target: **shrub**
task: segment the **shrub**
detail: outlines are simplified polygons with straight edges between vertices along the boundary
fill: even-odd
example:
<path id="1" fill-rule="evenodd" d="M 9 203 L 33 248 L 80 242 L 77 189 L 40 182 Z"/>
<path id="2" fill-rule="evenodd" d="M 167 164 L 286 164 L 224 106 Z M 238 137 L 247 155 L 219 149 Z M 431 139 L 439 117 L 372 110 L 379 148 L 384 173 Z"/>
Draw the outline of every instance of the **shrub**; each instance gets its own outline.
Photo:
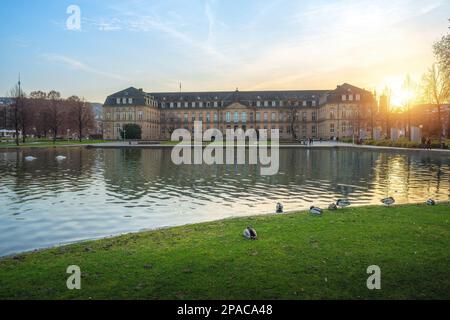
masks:
<path id="1" fill-rule="evenodd" d="M 126 124 L 123 126 L 123 130 L 121 130 L 121 135 L 122 139 L 133 139 L 140 140 L 142 136 L 142 130 L 140 126 L 136 124 Z"/>

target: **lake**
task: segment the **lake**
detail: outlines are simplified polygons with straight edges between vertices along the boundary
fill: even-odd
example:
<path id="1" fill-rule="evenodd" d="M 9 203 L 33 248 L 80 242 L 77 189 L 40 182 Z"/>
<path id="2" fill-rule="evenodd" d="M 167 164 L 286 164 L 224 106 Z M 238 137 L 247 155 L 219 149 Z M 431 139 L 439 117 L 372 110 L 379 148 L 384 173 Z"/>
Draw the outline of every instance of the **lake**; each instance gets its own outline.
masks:
<path id="1" fill-rule="evenodd" d="M 383 151 L 351 148 L 280 149 L 280 172 L 274 176 L 260 176 L 259 165 L 187 165 L 177 166 L 171 163 L 171 149 L 115 149 L 55 148 L 0 152 L 0 256 L 44 247 L 147 229 L 152 229 L 255 214 L 273 213 L 277 202 L 282 202 L 287 211 L 308 209 L 312 205 L 327 207 L 329 203 L 343 197 L 350 199 L 354 205 L 379 204 L 381 198 L 392 196 L 400 203 L 424 202 L 429 198 L 444 201 L 449 201 L 450 158 L 448 154 L 400 151 Z M 36 157 L 36 161 L 28 162 L 23 159 L 30 155 Z M 56 161 L 56 155 L 63 155 L 68 158 L 63 161 Z"/>

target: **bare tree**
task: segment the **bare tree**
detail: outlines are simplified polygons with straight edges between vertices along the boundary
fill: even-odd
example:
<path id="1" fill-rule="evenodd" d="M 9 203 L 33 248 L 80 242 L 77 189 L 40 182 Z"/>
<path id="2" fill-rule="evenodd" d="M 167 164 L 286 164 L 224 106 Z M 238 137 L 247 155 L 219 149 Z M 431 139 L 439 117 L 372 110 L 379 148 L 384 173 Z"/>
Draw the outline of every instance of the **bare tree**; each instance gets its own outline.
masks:
<path id="1" fill-rule="evenodd" d="M 80 143 L 82 140 L 83 134 L 85 130 L 92 127 L 93 121 L 94 116 L 93 115 L 92 106 L 88 103 L 76 96 L 72 96 L 67 99 L 70 105 L 70 109 L 69 107 L 70 112 L 73 117 L 76 128 L 78 132 L 78 136 Z"/>
<path id="2" fill-rule="evenodd" d="M 287 114 L 292 138 L 295 142 L 297 139 L 297 135 L 295 129 L 295 124 L 297 123 L 298 119 L 298 109 L 295 105 L 295 101 L 289 99 L 284 102 L 284 104 L 288 107 L 288 111 Z"/>
<path id="3" fill-rule="evenodd" d="M 447 83 L 450 82 L 450 33 L 441 38 L 441 40 L 435 43 L 433 48 L 435 56 L 439 64 L 441 69 L 445 75 L 445 80 Z M 447 137 L 450 138 L 450 109 L 447 116 Z"/>
<path id="4" fill-rule="evenodd" d="M 59 92 L 54 91 L 50 91 L 47 96 L 49 101 L 48 106 L 44 112 L 45 112 L 49 127 L 52 132 L 53 136 L 53 142 L 56 142 L 58 132 L 62 124 L 63 118 L 63 111 L 61 105 L 61 97 Z"/>
<path id="5" fill-rule="evenodd" d="M 11 105 L 12 111 L 11 115 L 12 119 L 10 119 L 13 125 L 13 127 L 15 131 L 15 137 L 16 145 L 19 146 L 20 144 L 19 136 L 20 132 L 20 127 L 19 108 L 20 110 L 22 103 L 23 105 L 23 99 L 21 90 L 20 86 L 20 82 L 14 86 L 9 92 L 9 97 L 11 97 L 13 101 Z"/>
<path id="6" fill-rule="evenodd" d="M 407 110 L 407 137 L 410 142 L 412 138 L 411 121 L 411 104 L 413 103 L 415 96 L 415 92 L 417 88 L 416 84 L 414 82 L 408 74 L 405 79 L 403 84 L 403 88 L 407 93 L 406 101 L 403 102 L 405 103 Z"/>
<path id="7" fill-rule="evenodd" d="M 438 64 L 433 64 L 428 73 L 423 76 L 423 83 L 422 87 L 423 93 L 423 98 L 426 103 L 435 104 L 438 117 L 439 140 L 442 145 L 442 137 L 443 129 L 441 111 L 442 105 L 450 100 L 450 82 L 446 77 L 445 72 Z"/>

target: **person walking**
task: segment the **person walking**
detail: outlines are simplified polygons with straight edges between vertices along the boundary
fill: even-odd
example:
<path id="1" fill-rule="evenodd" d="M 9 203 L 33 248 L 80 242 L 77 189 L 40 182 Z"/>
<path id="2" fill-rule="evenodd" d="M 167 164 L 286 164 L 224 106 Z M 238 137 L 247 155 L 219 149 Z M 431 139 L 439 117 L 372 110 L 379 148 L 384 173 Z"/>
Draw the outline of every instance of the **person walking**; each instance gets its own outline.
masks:
<path id="1" fill-rule="evenodd" d="M 426 144 L 427 150 L 431 150 L 432 148 L 432 143 L 430 138 L 428 138 L 426 142 Z"/>

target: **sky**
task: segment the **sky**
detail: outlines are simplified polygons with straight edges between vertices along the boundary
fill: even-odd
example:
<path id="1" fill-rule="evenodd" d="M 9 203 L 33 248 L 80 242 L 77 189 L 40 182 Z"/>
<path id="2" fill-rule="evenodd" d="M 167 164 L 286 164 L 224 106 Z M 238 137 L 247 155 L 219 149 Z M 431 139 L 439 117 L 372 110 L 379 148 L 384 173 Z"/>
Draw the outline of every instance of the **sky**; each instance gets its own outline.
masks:
<path id="1" fill-rule="evenodd" d="M 77 95 L 90 101 L 103 103 L 108 95 L 131 86 L 150 92 L 180 91 L 180 82 L 183 91 L 240 90 L 331 89 L 344 82 L 370 90 L 381 90 L 387 86 L 398 92 L 407 73 L 417 82 L 433 61 L 432 44 L 449 31 L 450 0 L 243 0 L 128 0 L 58 0 L 5 0 L 0 4 L 0 96 L 5 95 L 17 81 L 19 72 L 25 92 L 57 90 L 64 96 Z M 77 5 L 81 12 L 80 29 L 71 31 L 66 22 L 73 14 L 67 11 L 70 5 Z"/>

